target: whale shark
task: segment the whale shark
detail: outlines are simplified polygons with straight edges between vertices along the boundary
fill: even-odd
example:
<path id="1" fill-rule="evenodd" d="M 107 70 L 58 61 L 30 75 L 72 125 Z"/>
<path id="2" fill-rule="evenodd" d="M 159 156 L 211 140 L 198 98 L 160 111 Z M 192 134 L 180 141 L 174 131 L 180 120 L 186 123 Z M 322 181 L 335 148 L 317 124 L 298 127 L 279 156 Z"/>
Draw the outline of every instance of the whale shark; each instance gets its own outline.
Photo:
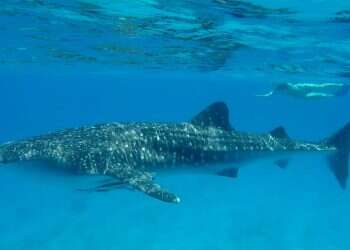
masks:
<path id="1" fill-rule="evenodd" d="M 187 122 L 177 123 L 134 122 L 130 123 L 110 123 L 66 129 L 22 140 L 5 143 L 0 145 L 0 164 L 29 161 L 42 161 L 56 163 L 51 165 L 70 170 L 77 174 L 108 176 L 110 181 L 93 187 L 79 190 L 86 191 L 108 191 L 118 188 L 126 187 L 137 190 L 162 201 L 174 203 L 179 203 L 181 199 L 178 195 L 163 188 L 155 180 L 155 173 L 172 168 L 181 168 L 185 166 L 200 169 L 205 169 L 218 175 L 234 178 L 238 177 L 238 172 L 244 162 L 266 158 L 282 168 L 287 167 L 290 157 L 302 153 L 324 153 L 331 171 L 342 188 L 345 190 L 348 176 L 348 166 L 350 146 L 350 122 L 333 135 L 319 142 L 292 140 L 281 125 L 265 134 L 256 134 L 237 131 L 229 122 L 229 110 L 225 102 L 215 102 L 207 107 Z"/>

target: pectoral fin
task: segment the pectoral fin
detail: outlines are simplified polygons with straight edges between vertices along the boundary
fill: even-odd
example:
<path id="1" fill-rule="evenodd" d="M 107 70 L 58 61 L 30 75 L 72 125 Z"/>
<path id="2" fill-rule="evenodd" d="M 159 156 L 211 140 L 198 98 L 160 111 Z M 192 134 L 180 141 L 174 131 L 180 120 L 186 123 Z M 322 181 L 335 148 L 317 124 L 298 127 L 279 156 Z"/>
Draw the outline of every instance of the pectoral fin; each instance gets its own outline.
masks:
<path id="1" fill-rule="evenodd" d="M 151 173 L 144 171 L 134 169 L 127 166 L 123 168 L 118 168 L 111 170 L 105 173 L 112 177 L 118 178 L 121 182 L 126 184 L 133 188 L 161 201 L 173 203 L 180 203 L 180 198 L 176 195 L 164 189 L 159 185 L 153 182 L 153 177 Z"/>
<path id="2" fill-rule="evenodd" d="M 148 195 L 152 197 L 160 200 L 166 202 L 174 203 L 178 203 L 181 201 L 179 197 L 172 193 L 163 189 L 160 185 L 157 184 L 152 181 L 139 179 L 137 177 L 129 180 L 129 185 L 130 185 L 136 189 L 143 192 Z"/>
<path id="3" fill-rule="evenodd" d="M 218 174 L 216 175 L 223 176 L 231 178 L 236 178 L 238 177 L 239 169 L 237 168 L 227 168 L 222 170 L 216 173 Z"/>

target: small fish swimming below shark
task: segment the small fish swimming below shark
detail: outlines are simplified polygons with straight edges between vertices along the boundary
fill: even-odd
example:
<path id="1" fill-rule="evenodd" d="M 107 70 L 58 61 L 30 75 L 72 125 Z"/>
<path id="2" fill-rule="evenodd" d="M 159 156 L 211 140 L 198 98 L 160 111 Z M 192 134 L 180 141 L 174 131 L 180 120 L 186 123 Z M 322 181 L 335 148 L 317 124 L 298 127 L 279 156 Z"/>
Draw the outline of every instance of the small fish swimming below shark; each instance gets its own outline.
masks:
<path id="1" fill-rule="evenodd" d="M 229 124 L 229 111 L 226 104 L 222 102 L 215 102 L 194 117 L 191 121 L 182 123 L 110 123 L 63 130 L 19 141 L 11 142 L 0 145 L 0 163 L 4 164 L 8 163 L 37 160 L 53 162 L 57 166 L 82 174 L 108 176 L 114 180 L 95 187 L 81 190 L 90 191 L 107 191 L 122 187 L 128 187 L 145 193 L 150 196 L 166 202 L 179 203 L 181 199 L 177 195 L 164 189 L 154 181 L 154 173 L 171 168 L 180 168 L 184 166 L 215 170 L 217 174 L 229 177 L 237 177 L 239 168 L 242 162 L 262 158 L 269 158 L 282 168 L 286 167 L 291 156 L 302 152 L 317 153 L 321 152 L 326 154 L 330 168 L 342 188 L 346 188 L 348 173 L 348 165 L 350 146 L 350 122 L 329 138 L 317 143 L 305 142 L 293 140 L 288 136 L 283 127 L 279 127 L 265 134 L 255 134 L 238 132 Z M 235 165 L 235 167 L 223 167 L 226 163 Z"/>

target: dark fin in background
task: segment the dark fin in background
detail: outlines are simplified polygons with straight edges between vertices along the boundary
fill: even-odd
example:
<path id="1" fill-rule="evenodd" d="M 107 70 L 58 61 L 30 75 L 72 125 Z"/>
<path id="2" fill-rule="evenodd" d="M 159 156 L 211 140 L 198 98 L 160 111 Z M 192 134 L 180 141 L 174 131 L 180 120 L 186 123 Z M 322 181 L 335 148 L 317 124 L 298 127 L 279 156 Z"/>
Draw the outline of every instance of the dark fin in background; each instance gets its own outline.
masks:
<path id="1" fill-rule="evenodd" d="M 222 170 L 216 173 L 218 174 L 216 175 L 223 176 L 231 178 L 236 178 L 238 177 L 239 169 L 237 168 L 227 168 Z"/>
<path id="2" fill-rule="evenodd" d="M 220 129 L 231 131 L 233 129 L 230 124 L 229 119 L 229 110 L 227 106 L 224 102 L 215 102 L 202 111 L 191 120 L 191 123 L 198 126 L 207 127 L 214 127 Z"/>
<path id="3" fill-rule="evenodd" d="M 347 185 L 347 181 L 349 173 L 348 166 L 349 161 L 350 143 L 350 123 L 347 123 L 345 126 L 327 140 L 326 143 L 337 148 L 337 151 L 331 155 L 330 154 L 329 161 L 329 166 L 332 172 L 335 176 L 341 187 L 345 189 Z"/>
<path id="4" fill-rule="evenodd" d="M 280 159 L 278 160 L 277 160 L 273 163 L 275 164 L 282 169 L 284 169 L 288 166 L 289 162 L 289 159 Z"/>
<path id="5" fill-rule="evenodd" d="M 117 189 L 122 187 L 126 184 L 125 182 L 117 181 L 113 181 L 103 184 L 90 188 L 83 188 L 77 189 L 77 191 L 92 192 L 103 192 L 110 191 L 114 189 Z"/>
<path id="6" fill-rule="evenodd" d="M 348 94 L 350 90 L 350 84 L 344 84 L 344 86 L 335 93 L 335 96 L 339 97 L 344 96 Z"/>
<path id="7" fill-rule="evenodd" d="M 280 126 L 276 128 L 271 131 L 270 130 L 270 135 L 276 138 L 283 139 L 288 139 L 290 138 L 288 134 L 286 132 L 284 128 L 285 127 Z"/>

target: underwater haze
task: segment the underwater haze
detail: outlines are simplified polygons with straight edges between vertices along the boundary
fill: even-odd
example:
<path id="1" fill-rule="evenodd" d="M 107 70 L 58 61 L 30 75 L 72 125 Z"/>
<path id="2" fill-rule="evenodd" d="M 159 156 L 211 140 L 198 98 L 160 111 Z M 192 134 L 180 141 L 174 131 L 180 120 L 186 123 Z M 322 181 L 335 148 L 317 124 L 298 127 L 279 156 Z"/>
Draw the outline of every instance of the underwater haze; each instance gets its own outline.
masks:
<path id="1" fill-rule="evenodd" d="M 276 127 L 283 126 L 291 138 L 316 142 L 327 138 L 350 121 L 350 94 L 332 98 L 306 99 L 285 95 L 275 95 L 265 98 L 255 95 L 268 92 L 281 82 L 350 84 L 350 2 L 343 0 L 307 0 L 303 1 L 271 0 L 140 0 L 136 1 L 78 0 L 3 0 L 0 9 L 0 109 L 1 113 L 0 144 L 63 129 L 112 122 L 163 122 L 178 123 L 187 122 L 211 103 L 218 101 L 225 102 L 229 109 L 231 126 L 236 130 L 257 133 L 267 133 Z M 0 250 L 110 250 L 114 249 L 179 250 L 350 250 L 350 190 L 341 188 L 329 168 L 327 158 L 321 154 L 305 154 L 292 158 L 288 166 L 282 170 L 269 160 L 256 160 L 243 165 L 237 179 L 208 174 L 189 168 L 158 172 L 156 181 L 181 197 L 181 204 L 164 203 L 129 188 L 120 188 L 107 192 L 82 192 L 77 189 L 96 186 L 104 179 L 99 176 L 77 175 L 63 171 L 47 163 L 34 162 L 0 165 Z"/>

